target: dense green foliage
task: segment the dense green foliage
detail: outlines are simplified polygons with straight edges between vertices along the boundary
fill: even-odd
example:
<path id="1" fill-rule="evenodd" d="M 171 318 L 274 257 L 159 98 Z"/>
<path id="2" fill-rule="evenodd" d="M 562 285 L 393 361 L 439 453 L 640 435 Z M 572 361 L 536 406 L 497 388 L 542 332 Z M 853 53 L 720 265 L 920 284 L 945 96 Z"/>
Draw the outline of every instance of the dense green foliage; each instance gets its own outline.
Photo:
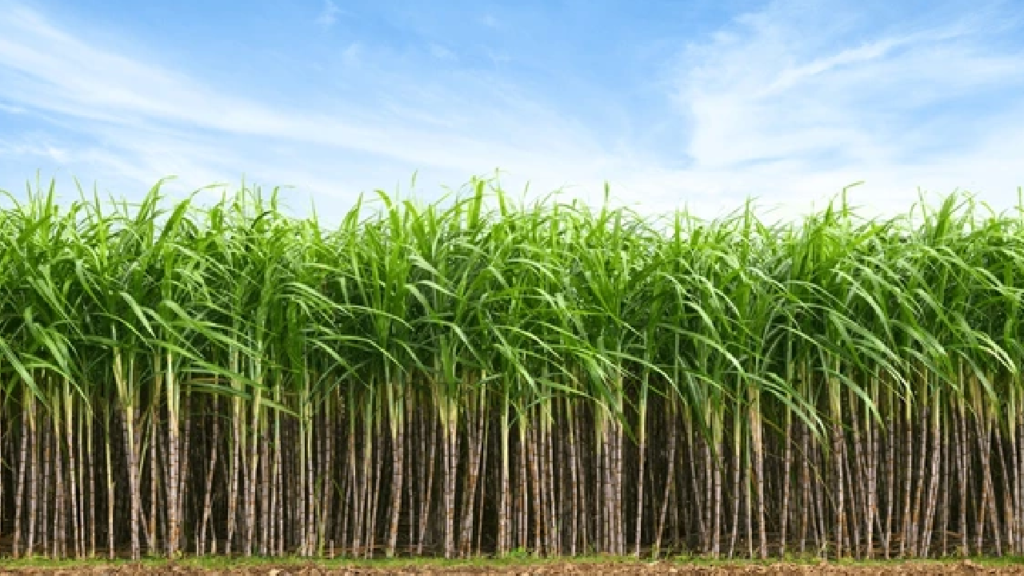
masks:
<path id="1" fill-rule="evenodd" d="M 858 557 L 1024 551 L 1024 409 L 1022 405 L 1024 216 L 992 214 L 968 197 L 950 196 L 934 210 L 922 203 L 902 218 L 862 221 L 841 202 L 798 222 L 766 224 L 749 204 L 732 216 L 703 222 L 682 212 L 655 220 L 624 210 L 547 200 L 518 204 L 489 182 L 475 181 L 461 195 L 424 206 L 379 195 L 355 207 L 333 227 L 283 214 L 275 200 L 249 188 L 211 205 L 162 201 L 158 186 L 138 205 L 89 199 L 60 204 L 51 188 L 0 209 L 0 533 L 16 555 L 176 554 L 508 554 L 518 550 L 554 555 L 646 553 L 669 549 L 699 554 L 757 556 L 798 552 Z"/>

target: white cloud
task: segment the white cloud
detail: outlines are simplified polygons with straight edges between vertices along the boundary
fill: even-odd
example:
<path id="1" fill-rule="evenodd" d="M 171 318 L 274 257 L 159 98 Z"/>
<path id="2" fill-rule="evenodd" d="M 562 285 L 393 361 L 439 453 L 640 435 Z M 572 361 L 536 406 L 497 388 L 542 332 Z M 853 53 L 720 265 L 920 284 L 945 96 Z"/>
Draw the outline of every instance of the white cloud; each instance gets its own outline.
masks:
<path id="1" fill-rule="evenodd" d="M 452 61 L 457 59 L 456 54 L 451 50 L 437 43 L 431 43 L 429 46 L 429 52 L 435 59 L 442 60 Z"/>
<path id="2" fill-rule="evenodd" d="M 957 98 L 976 97 L 1024 85 L 1021 55 L 1003 52 L 986 44 L 985 21 L 931 28 L 909 20 L 905 28 L 851 41 L 839 18 L 822 13 L 819 20 L 802 13 L 805 4 L 775 1 L 765 10 L 739 18 L 735 24 L 704 43 L 688 46 L 676 71 L 676 103 L 680 114 L 689 119 L 692 132 L 686 152 L 692 163 L 685 171 L 665 172 L 655 179 L 671 190 L 697 182 L 702 189 L 728 196 L 734 206 L 746 195 L 760 195 L 770 203 L 800 202 L 800 198 L 820 198 L 856 180 L 868 182 L 850 193 L 850 197 L 873 212 L 889 213 L 904 210 L 916 199 L 918 185 L 942 194 L 970 186 L 1002 205 L 1016 201 L 1016 186 L 1024 183 L 1024 165 L 1013 160 L 1013 142 L 1020 142 L 1024 107 L 1004 102 L 992 109 L 957 110 Z"/>
<path id="3" fill-rule="evenodd" d="M 457 89 L 410 79 L 404 84 L 390 85 L 383 98 L 363 106 L 344 100 L 311 108 L 276 104 L 220 91 L 188 74 L 150 61 L 138 60 L 83 40 L 34 12 L 16 8 L 0 14 L 0 99 L 7 106 L 55 116 L 66 140 L 74 139 L 63 165 L 141 186 L 168 174 L 178 174 L 184 183 L 199 186 L 213 181 L 234 182 L 245 172 L 265 183 L 288 183 L 327 199 L 351 200 L 355 193 L 406 179 L 415 171 L 420 171 L 420 181 L 436 195 L 438 183 L 459 184 L 471 175 L 500 167 L 512 173 L 513 188 L 529 179 L 546 188 L 581 180 L 600 171 L 606 159 L 592 137 L 512 88 L 468 75 Z M 342 56 L 355 65 L 362 56 L 362 47 L 354 42 Z"/>
<path id="4" fill-rule="evenodd" d="M 838 193 L 843 186 L 865 179 L 867 183 L 850 191 L 850 200 L 875 214 L 903 211 L 917 199 L 917 186 L 940 193 L 968 187 L 1000 206 L 1016 200 L 1016 186 L 1024 183 L 1024 167 L 1014 151 L 1024 149 L 1024 104 L 980 109 L 971 117 L 943 110 L 948 100 L 1023 85 L 1021 56 L 989 47 L 984 41 L 985 22 L 884 31 L 851 41 L 827 14 L 800 16 L 797 6 L 778 1 L 762 11 L 744 16 L 706 41 L 685 47 L 670 82 L 677 114 L 645 132 L 685 131 L 686 148 L 642 147 L 601 125 L 579 125 L 572 120 L 573 109 L 562 110 L 496 75 L 451 70 L 445 77 L 409 76 L 380 68 L 362 44 L 353 40 L 340 54 L 347 82 L 380 86 L 369 104 L 325 97 L 315 106 L 267 101 L 258 91 L 232 93 L 152 59 L 134 58 L 79 37 L 37 13 L 18 7 L 0 12 L 0 111 L 43 116 L 61 136 L 5 142 L 0 155 L 32 156 L 98 177 L 101 187 L 143 189 L 165 174 L 179 174 L 178 188 L 193 188 L 214 182 L 237 183 L 242 175 L 265 184 L 294 184 L 291 207 L 304 210 L 311 195 L 323 214 L 346 210 L 356 193 L 406 183 L 415 170 L 427 196 L 500 166 L 504 185 L 516 196 L 528 180 L 537 196 L 567 184 L 567 194 L 600 203 L 605 179 L 612 183 L 612 198 L 652 214 L 686 206 L 705 217 L 729 212 L 751 195 L 780 218 L 794 216 Z M 322 24 L 329 27 L 341 10 L 327 1 Z M 455 57 L 450 48 L 437 44 L 427 47 L 435 58 Z M 485 49 L 496 65 L 511 58 Z"/>
<path id="5" fill-rule="evenodd" d="M 0 102 L 0 111 L 9 114 L 14 115 L 18 115 L 23 114 L 27 111 L 23 108 L 9 105 Z"/>
<path id="6" fill-rule="evenodd" d="M 323 8 L 316 19 L 317 24 L 325 28 L 328 28 L 334 25 L 339 14 L 344 13 L 332 0 L 325 0 L 324 3 Z"/>
<path id="7" fill-rule="evenodd" d="M 358 66 L 361 62 L 361 57 L 363 53 L 363 48 L 361 44 L 357 42 L 353 42 L 346 47 L 342 52 L 342 61 L 348 66 Z"/>
<path id="8" fill-rule="evenodd" d="M 11 157 L 39 157 L 48 160 L 58 162 L 66 162 L 69 157 L 69 150 L 62 147 L 46 143 L 23 141 L 18 142 L 7 141 L 0 143 L 0 157 L 4 156 Z"/>

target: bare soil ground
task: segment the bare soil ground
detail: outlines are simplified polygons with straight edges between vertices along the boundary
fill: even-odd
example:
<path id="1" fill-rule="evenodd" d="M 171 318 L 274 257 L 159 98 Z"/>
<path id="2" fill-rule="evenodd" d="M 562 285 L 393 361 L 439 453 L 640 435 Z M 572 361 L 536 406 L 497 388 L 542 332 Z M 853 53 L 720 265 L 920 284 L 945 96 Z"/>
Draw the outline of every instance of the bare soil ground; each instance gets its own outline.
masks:
<path id="1" fill-rule="evenodd" d="M 626 576 L 652 574 L 704 575 L 775 575 L 844 574 L 867 575 L 905 574 L 916 575 L 968 574 L 979 575 L 1024 574 L 1024 565 L 985 565 L 966 560 L 957 562 L 935 563 L 922 562 L 878 565 L 817 564 L 727 565 L 691 565 L 665 562 L 655 563 L 592 562 L 584 563 L 554 563 L 538 565 L 481 565 L 438 566 L 422 565 L 375 567 L 355 566 L 351 567 L 335 566 L 328 568 L 315 565 L 288 564 L 242 565 L 235 567 L 204 568 L 186 565 L 104 565 L 45 567 L 26 566 L 9 568 L 0 567 L 0 576 L 45 574 L 53 576 L 86 574 L 135 576 L 153 574 L 223 576 L 249 575 L 274 576 L 381 575 L 385 574 L 404 575 L 436 574 L 459 575 L 503 574 L 507 575 L 604 574 Z"/>

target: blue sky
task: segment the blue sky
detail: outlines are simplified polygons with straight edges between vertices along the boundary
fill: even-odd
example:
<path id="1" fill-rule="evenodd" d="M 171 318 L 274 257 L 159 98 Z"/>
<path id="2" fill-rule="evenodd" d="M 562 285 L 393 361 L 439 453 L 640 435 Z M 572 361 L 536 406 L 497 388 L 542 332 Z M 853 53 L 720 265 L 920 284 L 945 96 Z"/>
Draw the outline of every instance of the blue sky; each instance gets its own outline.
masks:
<path id="1" fill-rule="evenodd" d="M 240 1 L 0 0 L 0 187 L 18 193 L 35 174 L 57 178 L 65 196 L 75 196 L 70 177 L 120 197 L 134 198 L 162 176 L 177 175 L 171 190 L 183 193 L 210 183 L 288 185 L 287 203 L 302 213 L 312 198 L 321 214 L 341 213 L 360 193 L 379 188 L 430 199 L 476 175 L 502 170 L 504 186 L 518 195 L 528 181 L 534 194 L 564 188 L 565 194 L 599 202 L 606 180 L 616 201 L 655 213 L 683 206 L 709 217 L 737 208 L 748 196 L 779 214 L 796 213 L 821 204 L 849 183 L 865 180 L 849 197 L 870 212 L 889 213 L 907 209 L 921 190 L 936 194 L 968 189 L 997 208 L 1013 207 L 1024 178 L 1024 2 L 658 0 L 381 2 L 345 0 Z"/>

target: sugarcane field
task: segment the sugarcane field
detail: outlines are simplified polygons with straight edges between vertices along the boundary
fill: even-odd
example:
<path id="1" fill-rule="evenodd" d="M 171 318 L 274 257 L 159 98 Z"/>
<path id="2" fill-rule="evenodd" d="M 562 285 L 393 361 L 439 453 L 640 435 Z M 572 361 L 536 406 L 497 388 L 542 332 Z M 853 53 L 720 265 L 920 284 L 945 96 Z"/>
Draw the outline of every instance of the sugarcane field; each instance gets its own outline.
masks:
<path id="1" fill-rule="evenodd" d="M 428 204 L 379 194 L 365 197 L 332 225 L 287 215 L 277 192 L 246 186 L 213 202 L 165 197 L 157 184 L 140 203 L 59 195 L 53 186 L 31 189 L 22 201 L 7 193 L 0 209 L 0 563 L 36 558 L 170 561 L 211 558 L 404 559 L 627 558 L 626 564 L 426 565 L 407 570 L 578 571 L 788 573 L 873 570 L 840 560 L 954 559 L 942 564 L 899 564 L 901 571 L 957 573 L 993 569 L 956 558 L 1024 556 L 1024 322 L 1024 211 L 995 213 L 969 195 L 953 194 L 889 219 L 863 219 L 842 197 L 799 221 L 763 221 L 751 201 L 723 219 L 702 220 L 681 211 L 659 218 L 552 197 L 530 202 L 516 200 L 489 180 L 476 179 L 451 196 Z M 318 573 L 315 563 L 240 567 L 253 573 Z M 759 562 L 734 565 L 673 564 L 673 558 Z M 372 563 L 334 566 L 338 573 L 376 573 Z M 102 564 L 92 570 L 149 571 L 137 564 Z M 33 573 L 33 563 L 14 564 L 0 573 Z"/>

